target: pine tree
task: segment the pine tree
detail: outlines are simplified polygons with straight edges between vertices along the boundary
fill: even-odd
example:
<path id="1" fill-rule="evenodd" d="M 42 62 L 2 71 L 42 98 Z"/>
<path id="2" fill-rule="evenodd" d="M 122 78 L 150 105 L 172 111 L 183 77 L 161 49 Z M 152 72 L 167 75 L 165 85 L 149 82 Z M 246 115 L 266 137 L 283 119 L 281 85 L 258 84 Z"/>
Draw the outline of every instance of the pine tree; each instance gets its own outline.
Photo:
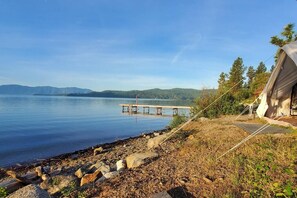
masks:
<path id="1" fill-rule="evenodd" d="M 272 73 L 275 67 L 275 65 L 272 65 L 270 69 L 271 74 Z"/>
<path id="2" fill-rule="evenodd" d="M 297 33 L 293 30 L 294 28 L 294 24 L 291 23 L 286 25 L 281 33 L 281 38 L 277 36 L 272 36 L 270 42 L 270 43 L 279 47 L 282 47 L 287 44 L 294 41 L 297 41 Z M 279 55 L 280 49 L 278 49 L 274 58 L 276 63 Z"/>
<path id="3" fill-rule="evenodd" d="M 224 92 L 224 91 L 226 87 L 227 77 L 228 77 L 226 73 L 222 72 L 219 77 L 218 84 L 218 92 L 220 93 Z"/>
<path id="4" fill-rule="evenodd" d="M 233 88 L 231 92 L 232 94 L 236 95 L 239 93 L 243 86 L 244 80 L 245 79 L 243 75 L 245 71 L 245 67 L 244 67 L 242 58 L 238 57 L 234 62 L 229 73 L 229 76 L 228 85 Z"/>
<path id="5" fill-rule="evenodd" d="M 252 82 L 254 78 L 256 73 L 254 72 L 256 72 L 254 68 L 252 67 L 254 66 L 249 66 L 247 71 L 247 75 L 246 73 L 248 80 L 247 87 L 249 87 Z"/>
<path id="6" fill-rule="evenodd" d="M 264 63 L 262 62 L 260 62 L 256 70 L 256 74 L 255 72 L 256 75 L 263 73 L 264 73 L 268 70 L 267 69 Z"/>

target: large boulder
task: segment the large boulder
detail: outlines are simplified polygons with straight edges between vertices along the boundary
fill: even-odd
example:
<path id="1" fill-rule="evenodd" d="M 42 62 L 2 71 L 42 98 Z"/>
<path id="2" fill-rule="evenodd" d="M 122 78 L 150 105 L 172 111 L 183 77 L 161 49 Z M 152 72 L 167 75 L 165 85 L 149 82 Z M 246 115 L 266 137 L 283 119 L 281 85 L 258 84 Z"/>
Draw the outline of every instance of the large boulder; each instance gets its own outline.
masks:
<path id="1" fill-rule="evenodd" d="M 149 139 L 147 145 L 148 149 L 150 149 L 158 147 L 160 143 L 166 139 L 168 134 L 162 134 L 164 135 L 160 135 L 156 137 Z"/>
<path id="2" fill-rule="evenodd" d="M 8 196 L 7 198 L 40 198 L 50 198 L 50 196 L 47 191 L 46 191 L 35 185 L 31 184 L 30 184 L 16 191 Z"/>
<path id="3" fill-rule="evenodd" d="M 84 175 L 81 179 L 80 187 L 81 186 L 82 186 L 91 182 L 93 182 L 104 175 L 102 173 L 99 169 L 97 170 L 93 173 Z"/>
<path id="4" fill-rule="evenodd" d="M 126 158 L 127 167 L 130 169 L 131 168 L 135 168 L 145 163 L 147 159 L 149 159 L 153 158 L 158 157 L 158 154 L 154 152 L 146 152 L 144 153 L 135 153 L 128 156 Z"/>

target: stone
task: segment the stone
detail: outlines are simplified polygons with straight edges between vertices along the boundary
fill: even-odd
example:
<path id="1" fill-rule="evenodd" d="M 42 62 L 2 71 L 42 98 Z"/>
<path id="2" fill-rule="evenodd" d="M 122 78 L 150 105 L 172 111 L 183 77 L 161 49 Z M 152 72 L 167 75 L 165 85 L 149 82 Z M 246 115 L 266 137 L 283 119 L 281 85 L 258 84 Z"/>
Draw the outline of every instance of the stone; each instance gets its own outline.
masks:
<path id="1" fill-rule="evenodd" d="M 35 171 L 39 177 L 41 177 L 43 173 L 42 167 L 40 166 L 39 166 L 35 168 Z"/>
<path id="2" fill-rule="evenodd" d="M 94 156 L 103 152 L 105 150 L 101 147 L 94 149 Z"/>
<path id="3" fill-rule="evenodd" d="M 107 165 L 103 162 L 99 160 L 97 162 L 89 167 L 87 173 L 94 172 L 98 170 L 100 170 L 103 174 L 107 172 L 110 172 L 110 166 Z"/>
<path id="4" fill-rule="evenodd" d="M 103 176 L 107 179 L 109 179 L 119 175 L 119 172 L 117 171 L 112 171 L 114 172 L 109 172 L 104 174 Z"/>
<path id="5" fill-rule="evenodd" d="M 188 135 L 188 140 L 194 140 L 196 138 L 192 135 L 190 135 L 189 137 Z"/>
<path id="6" fill-rule="evenodd" d="M 96 183 L 99 183 L 105 181 L 107 179 L 109 179 L 117 176 L 121 173 L 118 171 L 112 171 L 114 172 L 109 172 L 104 174 L 103 176 L 96 180 Z"/>
<path id="7" fill-rule="evenodd" d="M 51 170 L 50 166 L 44 166 L 43 168 L 43 172 L 48 174 L 49 172 L 50 174 L 50 168 Z"/>
<path id="8" fill-rule="evenodd" d="M 82 178 L 84 174 L 83 173 L 82 169 L 80 168 L 75 172 L 75 176 L 79 177 L 77 178 Z"/>
<path id="9" fill-rule="evenodd" d="M 73 160 L 74 160 L 78 158 L 80 156 L 77 154 L 73 154 L 69 157 Z"/>
<path id="10" fill-rule="evenodd" d="M 106 177 L 103 176 L 99 178 L 99 179 L 95 181 L 95 183 L 99 183 L 102 182 L 106 180 Z"/>
<path id="11" fill-rule="evenodd" d="M 147 152 L 143 153 L 135 153 L 128 156 L 126 158 L 127 167 L 130 169 L 133 168 L 135 168 L 143 164 L 144 164 L 146 159 L 150 159 L 153 158 L 158 157 L 158 154 L 154 152 Z"/>
<path id="12" fill-rule="evenodd" d="M 36 172 L 28 171 L 25 175 L 21 176 L 29 180 L 34 180 L 38 179 L 38 174 Z"/>
<path id="13" fill-rule="evenodd" d="M 160 192 L 152 195 L 151 198 L 172 198 L 168 193 L 167 191 L 162 191 L 164 192 Z"/>
<path id="14" fill-rule="evenodd" d="M 50 175 L 53 176 L 59 175 L 62 171 L 63 169 L 63 167 L 61 167 L 55 170 L 51 170 Z"/>
<path id="15" fill-rule="evenodd" d="M 99 170 L 103 173 L 101 174 L 105 174 L 111 171 L 111 170 L 110 166 L 109 166 L 105 164 L 98 168 L 98 170 Z"/>
<path id="16" fill-rule="evenodd" d="M 95 171 L 102 166 L 106 164 L 105 163 L 99 160 L 94 164 L 92 165 L 88 168 L 89 171 L 93 171 L 91 170 Z"/>
<path id="17" fill-rule="evenodd" d="M 49 180 L 47 180 L 43 181 L 40 185 L 41 188 L 47 190 L 50 194 L 54 194 L 60 191 L 64 188 L 70 185 L 70 183 L 76 180 L 76 178 L 74 176 L 70 175 L 56 175 L 58 176 L 54 176 Z"/>
<path id="18" fill-rule="evenodd" d="M 160 135 L 156 137 L 149 139 L 147 145 L 148 149 L 150 149 L 158 147 L 160 143 L 166 139 L 167 138 L 167 134 L 162 134 L 164 135 Z"/>
<path id="19" fill-rule="evenodd" d="M 116 170 L 119 171 L 124 170 L 126 168 L 126 164 L 125 160 L 120 160 L 116 162 Z"/>
<path id="20" fill-rule="evenodd" d="M 47 174 L 43 174 L 41 177 L 43 181 L 49 180 L 50 178 Z"/>
<path id="21" fill-rule="evenodd" d="M 209 119 L 205 117 L 201 117 L 200 116 L 199 121 L 204 122 L 209 120 Z"/>
<path id="22" fill-rule="evenodd" d="M 22 184 L 17 180 L 13 178 L 14 179 L 8 178 L 7 179 L 1 180 L 0 184 L 0 188 L 1 187 L 5 188 L 7 193 L 11 193 L 21 188 L 22 186 L 23 188 L 23 184 Z"/>
<path id="23" fill-rule="evenodd" d="M 97 170 L 93 173 L 84 175 L 81 179 L 80 187 L 81 186 L 82 186 L 91 182 L 93 182 L 97 179 L 103 176 L 103 175 L 100 170 Z"/>
<path id="24" fill-rule="evenodd" d="M 157 132 L 155 132 L 153 133 L 155 137 L 159 136 L 161 134 Z"/>
<path id="25" fill-rule="evenodd" d="M 19 197 L 26 198 L 50 198 L 50 196 L 47 191 L 46 191 L 42 189 L 36 185 L 30 184 L 16 191 L 8 196 L 6 197 L 9 198 L 21 198 Z"/>

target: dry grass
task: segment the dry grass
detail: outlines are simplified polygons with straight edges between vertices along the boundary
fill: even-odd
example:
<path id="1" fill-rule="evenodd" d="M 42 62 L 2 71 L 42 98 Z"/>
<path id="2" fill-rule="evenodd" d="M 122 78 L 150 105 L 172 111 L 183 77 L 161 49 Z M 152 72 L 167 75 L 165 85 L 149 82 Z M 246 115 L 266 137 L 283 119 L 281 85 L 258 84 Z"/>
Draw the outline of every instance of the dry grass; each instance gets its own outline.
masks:
<path id="1" fill-rule="evenodd" d="M 229 149 L 249 134 L 232 125 L 231 119 L 227 117 L 224 118 L 203 122 L 193 122 L 185 128 L 185 132 L 180 133 L 166 143 L 158 150 L 160 157 L 148 164 L 132 170 L 125 171 L 118 177 L 106 181 L 100 184 L 91 185 L 77 190 L 73 197 L 83 194 L 88 197 L 94 196 L 99 197 L 147 197 L 152 194 L 162 191 L 169 190 L 173 196 L 175 191 L 170 191 L 170 189 L 182 188 L 181 194 L 176 194 L 175 197 L 297 197 L 297 134 L 258 135 L 241 147 L 229 154 L 218 160 L 216 158 Z"/>

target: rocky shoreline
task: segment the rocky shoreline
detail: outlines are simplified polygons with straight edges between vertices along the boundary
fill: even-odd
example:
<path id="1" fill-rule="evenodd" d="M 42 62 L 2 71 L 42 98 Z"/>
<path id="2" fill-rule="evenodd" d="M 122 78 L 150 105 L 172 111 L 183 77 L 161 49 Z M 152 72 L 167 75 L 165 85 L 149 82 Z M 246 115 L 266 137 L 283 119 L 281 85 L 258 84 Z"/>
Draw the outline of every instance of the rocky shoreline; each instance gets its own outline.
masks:
<path id="1" fill-rule="evenodd" d="M 250 134 L 234 124 L 235 116 L 225 116 L 220 118 L 210 120 L 201 118 L 188 124 L 183 130 L 175 134 L 160 146 L 156 147 L 169 133 L 165 131 L 147 134 L 113 143 L 101 145 L 84 151 L 63 155 L 57 158 L 52 158 L 39 164 L 28 164 L 31 166 L 8 170 L 4 170 L 6 176 L 0 179 L 0 185 L 7 184 L 6 195 L 13 192 L 7 197 L 11 198 L 22 197 L 64 197 L 77 198 L 102 197 L 106 198 L 131 197 L 175 198 L 198 197 L 273 197 L 277 194 L 283 193 L 288 197 L 297 196 L 297 160 L 296 156 L 297 150 L 297 132 L 293 131 L 285 134 L 259 134 L 244 145 L 218 160 L 216 159 Z M 261 120 L 252 120 L 242 118 L 240 122 L 257 123 Z M 0 196 L 4 197 L 5 192 L 0 186 Z"/>
<path id="2" fill-rule="evenodd" d="M 0 177 L 0 187 L 5 188 L 7 194 L 12 193 L 18 189 L 29 184 L 36 186 L 30 188 L 41 191 L 44 190 L 52 196 L 56 196 L 60 197 L 69 186 L 81 187 L 94 182 L 101 182 L 105 180 L 119 175 L 123 170 L 137 167 L 145 163 L 147 159 L 151 159 L 157 157 L 157 153 L 151 151 L 147 151 L 145 149 L 148 139 L 152 139 L 159 136 L 159 140 L 163 133 L 169 131 L 166 129 L 141 134 L 141 135 L 120 140 L 114 142 L 101 144 L 84 149 L 69 153 L 67 153 L 41 160 L 14 165 L 7 168 L 1 168 Z"/>

